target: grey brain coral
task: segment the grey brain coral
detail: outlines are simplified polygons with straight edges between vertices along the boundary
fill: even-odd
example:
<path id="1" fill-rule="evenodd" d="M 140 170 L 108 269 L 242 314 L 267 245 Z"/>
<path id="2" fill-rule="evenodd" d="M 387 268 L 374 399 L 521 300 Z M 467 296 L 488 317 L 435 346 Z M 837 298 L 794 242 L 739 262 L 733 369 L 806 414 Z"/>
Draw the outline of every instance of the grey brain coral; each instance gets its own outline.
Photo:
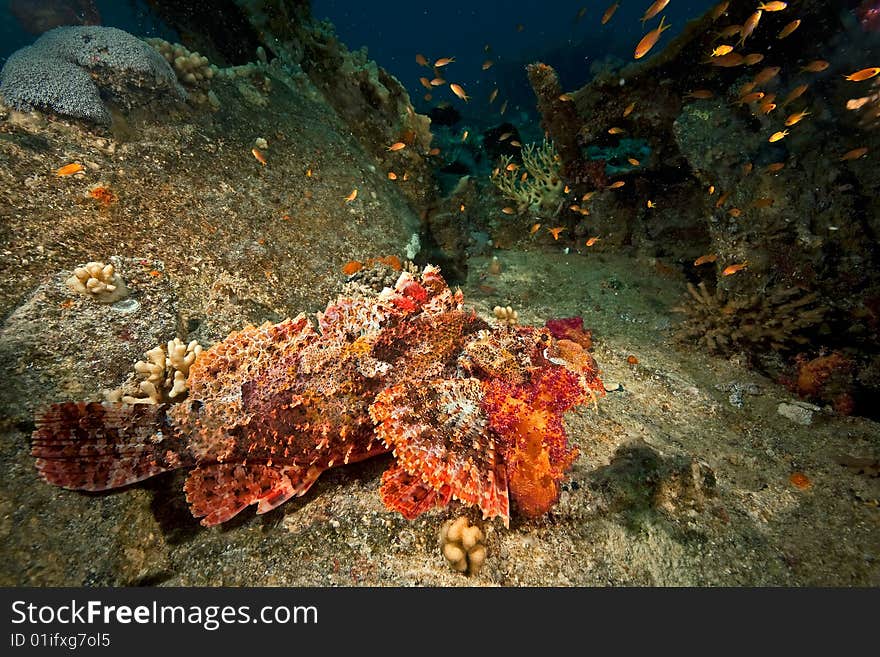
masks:
<path id="1" fill-rule="evenodd" d="M 28 111 L 38 108 L 48 109 L 62 115 L 106 124 L 110 122 L 110 114 L 104 103 L 102 95 L 127 108 L 160 97 L 156 92 L 170 93 L 175 100 L 185 100 L 185 93 L 178 83 L 174 72 L 162 56 L 145 42 L 120 29 L 97 26 L 58 27 L 45 33 L 36 42 L 13 53 L 0 72 L 0 93 L 8 104 L 16 109 Z"/>

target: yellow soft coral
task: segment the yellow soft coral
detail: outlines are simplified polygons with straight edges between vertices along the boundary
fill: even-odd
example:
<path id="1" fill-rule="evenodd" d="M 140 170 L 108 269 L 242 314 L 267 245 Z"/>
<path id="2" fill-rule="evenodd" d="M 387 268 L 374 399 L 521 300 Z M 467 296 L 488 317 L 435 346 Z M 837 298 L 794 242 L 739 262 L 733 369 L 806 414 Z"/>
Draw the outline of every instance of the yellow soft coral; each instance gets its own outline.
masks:
<path id="1" fill-rule="evenodd" d="M 522 151 L 522 158 L 525 175 L 519 171 L 519 166 L 515 164 L 510 156 L 502 156 L 499 167 L 492 174 L 492 180 L 496 187 L 508 198 L 516 202 L 518 209 L 522 212 L 529 210 L 533 212 L 548 211 L 557 212 L 561 204 L 564 185 L 561 176 L 561 161 L 552 141 L 545 139 L 539 146 L 532 144 L 526 145 Z"/>

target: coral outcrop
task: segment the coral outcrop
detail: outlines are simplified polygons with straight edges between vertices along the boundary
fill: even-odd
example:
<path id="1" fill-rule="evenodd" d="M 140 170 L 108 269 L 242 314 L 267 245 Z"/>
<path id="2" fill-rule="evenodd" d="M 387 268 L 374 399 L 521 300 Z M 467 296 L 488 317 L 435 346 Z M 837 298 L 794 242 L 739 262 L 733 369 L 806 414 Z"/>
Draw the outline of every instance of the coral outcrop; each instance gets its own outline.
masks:
<path id="1" fill-rule="evenodd" d="M 0 92 L 8 105 L 18 110 L 29 111 L 43 109 L 62 115 L 108 125 L 112 117 L 101 94 L 124 108 L 168 100 L 183 100 L 185 95 L 168 63 L 149 45 L 125 31 L 116 28 L 95 26 L 57 27 L 45 33 L 33 44 L 17 51 L 10 56 L 0 73 Z"/>

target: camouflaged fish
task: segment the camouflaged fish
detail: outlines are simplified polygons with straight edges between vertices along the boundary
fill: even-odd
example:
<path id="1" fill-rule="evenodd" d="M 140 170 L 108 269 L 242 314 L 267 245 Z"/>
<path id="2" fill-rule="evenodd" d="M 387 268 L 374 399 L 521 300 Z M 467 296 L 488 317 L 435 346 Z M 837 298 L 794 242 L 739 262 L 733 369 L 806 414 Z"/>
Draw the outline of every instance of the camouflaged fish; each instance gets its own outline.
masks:
<path id="1" fill-rule="evenodd" d="M 491 326 L 462 306 L 462 293 L 450 291 L 436 267 L 428 266 L 420 273 L 402 272 L 393 288 L 342 295 L 313 320 L 305 315 L 236 332 L 203 353 L 189 370 L 187 399 L 171 405 L 70 402 L 53 405 L 37 418 L 31 450 L 39 473 L 47 482 L 71 489 L 98 491 L 125 486 L 177 468 L 191 468 L 184 489 L 192 512 L 206 527 L 226 521 L 253 503 L 262 514 L 307 491 L 324 470 L 391 451 L 396 459 L 383 476 L 379 493 L 385 505 L 409 518 L 454 499 L 480 508 L 485 518 L 499 517 L 508 525 L 512 500 L 520 513 L 534 517 L 547 511 L 558 500 L 559 484 L 578 452 L 568 444 L 562 421 L 565 411 L 603 394 L 594 359 L 575 341 L 555 338 L 547 328 Z"/>

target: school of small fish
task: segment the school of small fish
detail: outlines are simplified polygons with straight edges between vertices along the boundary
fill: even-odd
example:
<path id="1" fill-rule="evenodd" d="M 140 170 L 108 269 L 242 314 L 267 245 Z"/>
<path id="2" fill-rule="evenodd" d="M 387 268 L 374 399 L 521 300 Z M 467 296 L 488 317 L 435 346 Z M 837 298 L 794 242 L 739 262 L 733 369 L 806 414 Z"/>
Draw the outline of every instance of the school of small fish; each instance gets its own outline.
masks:
<path id="1" fill-rule="evenodd" d="M 795 3 L 777 1 L 757 2 L 742 24 L 723 25 L 722 21 L 728 13 L 730 2 L 725 0 L 717 4 L 709 13 L 717 42 L 706 51 L 702 63 L 719 69 L 755 66 L 764 60 L 765 54 L 756 52 L 742 52 L 743 48 L 765 30 L 771 30 L 775 40 L 787 39 L 802 26 L 802 18 L 793 15 Z M 808 105 L 787 110 L 809 90 L 810 82 L 801 82 L 791 87 L 784 96 L 768 89 L 778 88 L 782 74 L 806 76 L 820 74 L 831 67 L 831 63 L 822 58 L 801 62 L 797 71 L 784 71 L 782 66 L 769 64 L 736 89 L 729 89 L 734 106 L 746 109 L 756 116 L 778 116 L 778 127 L 766 133 L 766 143 L 775 144 L 793 136 L 801 124 L 813 114 Z M 448 54 L 432 59 L 418 52 L 414 62 L 431 72 L 418 78 L 420 83 L 429 93 L 424 96 L 428 102 L 439 87 L 446 87 L 455 99 L 466 102 L 472 99 L 461 82 L 447 80 L 461 64 L 456 64 L 456 56 Z M 632 57 L 638 61 L 653 52 L 664 32 L 671 28 L 664 13 L 673 3 L 669 0 L 653 0 L 644 10 L 639 19 L 643 27 L 660 17 L 654 27 L 646 31 L 635 46 Z M 714 207 L 734 218 L 741 218 L 749 211 L 772 207 L 775 199 L 768 197 L 755 199 L 740 206 L 723 209 L 730 195 L 729 189 L 720 194 Z M 880 67 L 869 66 L 858 70 L 840 74 L 844 80 L 855 84 L 864 83 L 880 75 Z M 701 101 L 713 99 L 724 92 L 718 89 L 698 88 L 683 93 L 681 101 Z M 590 216 L 590 211 L 586 204 L 595 191 L 574 198 L 562 206 L 580 216 Z M 858 160 L 869 155 L 869 148 L 861 146 L 849 149 L 842 148 L 836 160 L 843 162 Z M 480 67 L 483 72 L 490 71 L 499 59 L 487 42 Z M 611 22 L 621 5 L 614 1 L 600 14 L 599 22 L 604 26 Z M 617 137 L 630 136 L 632 127 L 625 124 L 606 127 L 606 134 Z M 520 163 L 512 161 L 504 167 L 504 172 L 518 176 L 523 183 L 528 179 L 528 172 L 519 173 Z M 851 98 L 846 104 L 847 109 L 860 110 L 870 101 L 869 95 Z M 774 174 L 785 168 L 787 162 L 781 161 L 762 166 L 761 173 Z M 64 176 L 82 171 L 82 165 L 70 164 L 58 170 L 57 175 Z M 399 153 L 408 147 L 407 141 L 399 141 L 386 146 L 388 153 Z M 497 139 L 518 148 L 523 145 L 507 131 Z M 619 190 L 626 186 L 626 179 L 608 181 L 607 190 Z M 558 96 L 559 103 L 575 103 L 575 94 L 565 91 Z M 744 265 L 733 264 L 722 271 L 722 275 L 730 275 L 744 269 Z M 497 100 L 500 90 L 496 83 L 488 94 L 489 106 Z M 636 110 L 636 102 L 631 102 L 620 113 L 626 119 Z M 260 164 L 267 165 L 267 158 L 255 147 L 251 152 Z M 557 242 L 565 226 L 546 228 Z M 642 167 L 642 161 L 628 156 L 625 161 L 636 170 Z M 507 205 L 500 210 L 505 215 L 521 214 L 521 210 Z M 578 24 L 588 13 L 587 7 L 581 7 L 573 19 Z M 644 207 L 648 210 L 658 208 L 655 199 L 643 198 Z M 742 176 L 749 175 L 755 167 L 750 161 L 742 165 Z M 344 203 L 353 203 L 359 191 L 355 187 L 344 199 Z M 402 177 L 394 170 L 387 170 L 388 181 L 399 181 Z M 503 100 L 497 110 L 500 117 L 504 115 L 509 101 Z M 705 256 L 694 265 L 714 262 L 716 257 Z M 440 155 L 440 149 L 435 147 L 424 153 L 431 157 Z M 542 224 L 533 223 L 529 231 L 533 236 Z M 586 246 L 593 246 L 600 238 L 596 236 L 587 240 Z M 465 130 L 460 137 L 462 142 L 468 141 L 469 132 Z M 525 32 L 525 24 L 517 24 L 516 32 Z M 710 185 L 708 193 L 712 196 L 717 189 Z M 402 181 L 408 180 L 408 173 L 403 173 Z M 569 186 L 565 186 L 564 194 L 570 194 Z"/>

